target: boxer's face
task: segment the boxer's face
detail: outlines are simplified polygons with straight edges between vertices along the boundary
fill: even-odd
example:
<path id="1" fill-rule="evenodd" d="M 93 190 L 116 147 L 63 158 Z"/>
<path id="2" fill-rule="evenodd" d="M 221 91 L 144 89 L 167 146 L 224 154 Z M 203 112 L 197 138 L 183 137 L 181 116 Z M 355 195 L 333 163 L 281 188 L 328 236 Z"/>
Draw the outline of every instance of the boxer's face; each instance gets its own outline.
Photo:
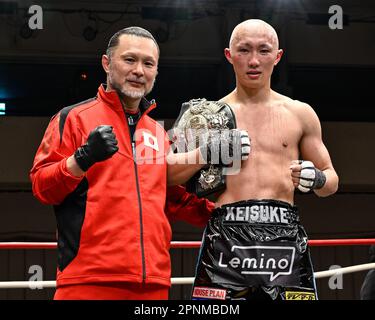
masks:
<path id="1" fill-rule="evenodd" d="M 278 49 L 278 44 L 277 39 L 273 33 L 266 29 L 258 28 L 259 29 L 241 28 L 234 36 L 229 49 L 226 49 L 225 54 L 228 60 L 233 66 L 236 76 L 237 82 L 245 87 L 255 88 L 270 84 L 270 80 L 274 66 L 280 61 L 283 51 Z"/>
<path id="2" fill-rule="evenodd" d="M 107 73 L 109 89 L 113 89 L 123 96 L 134 99 L 138 99 L 149 93 L 153 87 L 157 73 L 158 60 L 159 56 L 157 47 L 152 39 L 130 35 L 120 35 L 118 46 L 114 48 L 110 57 L 104 55 L 102 61 L 103 67 Z"/>

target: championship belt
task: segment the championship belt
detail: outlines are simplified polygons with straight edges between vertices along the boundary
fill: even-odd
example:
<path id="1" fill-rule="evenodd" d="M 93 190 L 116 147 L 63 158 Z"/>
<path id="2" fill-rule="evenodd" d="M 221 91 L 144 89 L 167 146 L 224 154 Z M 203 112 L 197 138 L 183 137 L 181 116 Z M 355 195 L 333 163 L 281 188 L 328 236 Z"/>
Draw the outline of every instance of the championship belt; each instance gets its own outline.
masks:
<path id="1" fill-rule="evenodd" d="M 199 147 L 198 141 L 202 143 L 205 133 L 207 134 L 207 130 L 228 130 L 236 128 L 236 120 L 233 112 L 229 105 L 218 101 L 208 101 L 204 98 L 200 99 L 193 99 L 188 102 L 182 104 L 181 110 L 173 128 L 174 140 L 184 141 L 188 148 L 179 148 L 179 143 L 177 143 L 177 152 L 184 152 L 192 150 Z M 187 191 L 194 193 L 201 197 L 224 190 L 225 188 L 225 177 L 222 166 L 210 164 L 197 172 L 186 184 Z"/>

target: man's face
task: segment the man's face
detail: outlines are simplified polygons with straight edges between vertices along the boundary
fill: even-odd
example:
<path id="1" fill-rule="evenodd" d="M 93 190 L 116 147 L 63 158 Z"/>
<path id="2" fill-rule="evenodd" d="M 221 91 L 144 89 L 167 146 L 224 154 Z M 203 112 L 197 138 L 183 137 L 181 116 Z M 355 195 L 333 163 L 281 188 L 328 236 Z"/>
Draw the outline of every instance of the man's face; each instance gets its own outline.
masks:
<path id="1" fill-rule="evenodd" d="M 277 41 L 271 33 L 266 30 L 252 30 L 244 29 L 238 31 L 231 44 L 229 49 L 225 49 L 225 54 L 228 60 L 233 66 L 236 75 L 237 83 L 245 87 L 252 88 L 257 88 L 269 84 L 273 69 L 280 59 L 282 54 L 282 50 L 278 50 L 277 45 Z"/>
<path id="2" fill-rule="evenodd" d="M 139 99 L 146 95 L 152 90 L 157 73 L 158 60 L 159 56 L 158 50 L 156 45 L 152 39 L 130 35 L 121 35 L 119 39 L 119 43 L 117 47 L 113 48 L 110 58 L 104 55 L 102 61 L 103 67 L 107 73 L 109 89 L 114 89 L 123 97 L 134 99 Z"/>

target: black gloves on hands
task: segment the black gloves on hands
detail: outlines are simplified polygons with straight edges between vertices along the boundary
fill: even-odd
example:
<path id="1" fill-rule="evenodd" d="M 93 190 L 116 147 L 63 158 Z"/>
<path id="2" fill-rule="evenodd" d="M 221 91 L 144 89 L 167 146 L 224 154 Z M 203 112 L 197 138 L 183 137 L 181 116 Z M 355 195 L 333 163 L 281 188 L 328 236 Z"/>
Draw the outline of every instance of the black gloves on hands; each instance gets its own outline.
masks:
<path id="1" fill-rule="evenodd" d="M 250 139 L 247 132 L 242 130 L 232 129 L 234 130 L 209 130 L 206 141 L 200 147 L 200 151 L 203 158 L 207 164 L 217 164 L 223 166 L 229 166 L 235 162 L 248 159 L 251 147 L 250 144 Z"/>
<path id="2" fill-rule="evenodd" d="M 79 166 L 83 171 L 87 171 L 94 163 L 98 162 L 103 161 L 113 156 L 118 150 L 117 142 L 115 134 L 113 132 L 113 127 L 108 125 L 102 125 L 95 128 L 89 135 L 86 143 L 77 149 L 74 155 L 76 161 Z"/>

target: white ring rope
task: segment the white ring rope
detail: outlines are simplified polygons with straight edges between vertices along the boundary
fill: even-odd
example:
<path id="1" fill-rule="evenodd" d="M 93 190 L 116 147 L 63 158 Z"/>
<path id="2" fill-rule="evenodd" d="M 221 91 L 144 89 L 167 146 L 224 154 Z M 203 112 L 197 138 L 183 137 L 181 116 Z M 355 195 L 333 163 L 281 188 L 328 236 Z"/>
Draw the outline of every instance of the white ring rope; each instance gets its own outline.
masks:
<path id="1" fill-rule="evenodd" d="M 25 289 L 46 288 L 52 288 L 56 287 L 56 281 L 8 281 L 4 282 L 0 282 L 0 289 L 8 289 L 21 288 Z"/>
<path id="2" fill-rule="evenodd" d="M 316 279 L 320 278 L 329 277 L 335 275 L 347 274 L 348 273 L 363 271 L 373 269 L 375 269 L 375 263 L 366 263 L 368 264 L 364 264 L 347 267 L 334 269 L 325 271 L 315 272 L 314 275 Z"/>
<path id="3" fill-rule="evenodd" d="M 0 289 L 7 289 L 22 288 L 26 289 L 28 288 L 32 289 L 39 288 L 52 288 L 56 286 L 56 281 L 9 281 L 5 282 L 0 282 Z M 317 272 L 313 273 L 316 279 L 328 277 L 335 275 L 338 275 L 350 273 L 363 271 L 373 269 L 375 269 L 375 263 L 369 263 L 347 267 Z M 193 284 L 194 280 L 194 277 L 177 277 L 171 279 L 172 286 L 173 285 Z"/>

